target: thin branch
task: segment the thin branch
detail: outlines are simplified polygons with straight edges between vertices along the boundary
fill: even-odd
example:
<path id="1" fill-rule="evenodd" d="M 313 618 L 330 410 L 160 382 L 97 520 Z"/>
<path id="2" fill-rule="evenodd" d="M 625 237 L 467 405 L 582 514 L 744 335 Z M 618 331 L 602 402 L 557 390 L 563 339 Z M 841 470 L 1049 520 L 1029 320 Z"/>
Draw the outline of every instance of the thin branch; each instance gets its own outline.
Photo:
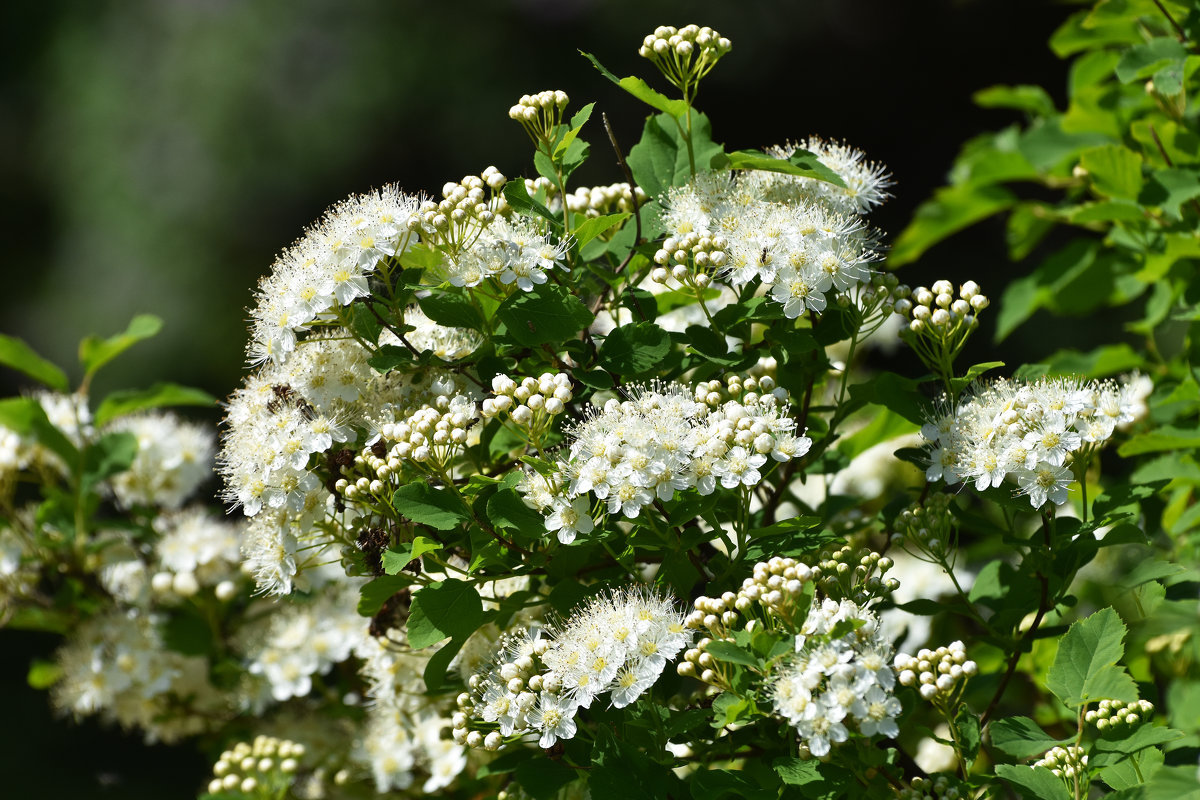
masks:
<path id="1" fill-rule="evenodd" d="M 1181 43 L 1187 43 L 1187 38 L 1186 34 L 1178 22 L 1172 16 L 1159 0 L 1153 0 L 1154 3 L 1165 17 L 1174 29 L 1177 37 Z"/>

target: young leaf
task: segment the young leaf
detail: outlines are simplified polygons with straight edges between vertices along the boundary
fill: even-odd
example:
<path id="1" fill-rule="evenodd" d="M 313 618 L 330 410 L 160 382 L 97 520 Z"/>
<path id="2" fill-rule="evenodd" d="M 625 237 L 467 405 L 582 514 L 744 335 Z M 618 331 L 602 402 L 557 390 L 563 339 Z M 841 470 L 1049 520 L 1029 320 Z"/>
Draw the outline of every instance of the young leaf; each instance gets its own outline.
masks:
<path id="1" fill-rule="evenodd" d="M 168 406 L 213 406 L 218 402 L 215 398 L 202 390 L 173 383 L 163 382 L 142 390 L 123 390 L 112 393 L 102 400 L 95 414 L 95 425 L 101 426 L 114 419 L 137 411 Z"/>
<path id="2" fill-rule="evenodd" d="M 1123 657 L 1123 641 L 1126 631 L 1124 624 L 1113 608 L 1105 608 L 1088 617 L 1074 623 L 1060 641 L 1058 651 L 1046 679 L 1047 686 L 1068 707 L 1075 708 L 1085 703 L 1106 699 L 1134 702 L 1138 699 L 1137 689 L 1132 679 L 1117 662 Z"/>
<path id="3" fill-rule="evenodd" d="M 449 490 L 435 488 L 424 482 L 419 482 L 401 486 L 393 495 L 393 505 L 400 514 L 415 522 L 441 530 L 451 530 L 467 518 L 464 506 Z"/>
<path id="4" fill-rule="evenodd" d="M 480 626 L 483 616 L 482 602 L 473 584 L 453 579 L 448 579 L 439 583 L 432 584 L 413 593 L 408 624 L 409 646 L 416 651 L 449 637 L 465 639 Z"/>
<path id="5" fill-rule="evenodd" d="M 162 320 L 155 315 L 143 314 L 134 317 L 124 332 L 102 340 L 97 337 L 89 336 L 80 343 L 79 352 L 79 359 L 84 368 L 86 376 L 90 377 L 101 367 L 130 347 L 138 342 L 156 335 L 162 328 Z"/>
<path id="6" fill-rule="evenodd" d="M 0 334 L 0 364 L 17 370 L 58 392 L 67 392 L 69 388 L 68 378 L 60 368 L 39 355 L 21 339 Z"/>
<path id="7" fill-rule="evenodd" d="M 582 248 L 596 237 L 602 234 L 621 223 L 633 214 L 627 212 L 621 212 L 588 219 L 579 225 L 573 232 L 577 247 Z"/>

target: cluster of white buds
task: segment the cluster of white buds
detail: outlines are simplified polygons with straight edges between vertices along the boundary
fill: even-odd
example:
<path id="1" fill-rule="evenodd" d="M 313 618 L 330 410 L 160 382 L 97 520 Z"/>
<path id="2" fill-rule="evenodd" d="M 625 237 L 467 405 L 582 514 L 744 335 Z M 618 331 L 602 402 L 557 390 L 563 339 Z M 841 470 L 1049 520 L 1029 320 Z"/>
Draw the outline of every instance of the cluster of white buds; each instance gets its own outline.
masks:
<path id="1" fill-rule="evenodd" d="M 542 691 L 561 692 L 561 683 L 551 674 L 547 675 L 540 659 L 550 644 L 549 640 L 538 638 L 526 641 L 525 652 L 506 652 L 508 640 L 502 641 L 500 652 L 509 657 L 499 657 L 488 674 L 473 674 L 468 681 L 469 692 L 460 693 L 457 698 L 458 711 L 452 715 L 452 737 L 456 743 L 475 749 L 481 749 L 492 752 L 502 749 L 505 735 L 512 735 L 534 708 Z M 471 729 L 471 723 L 482 720 L 492 723 L 499 721 L 501 729 L 484 732 Z"/>
<path id="2" fill-rule="evenodd" d="M 895 303 L 899 297 L 902 290 L 907 291 L 906 287 L 901 287 L 898 277 L 891 273 L 873 273 L 867 282 L 859 284 L 848 291 L 840 292 L 834 299 L 842 308 L 853 302 L 858 306 L 865 323 L 868 319 L 875 319 L 880 322 L 894 312 Z M 860 337 L 864 334 L 860 331 Z"/>
<path id="3" fill-rule="evenodd" d="M 871 600 L 892 592 L 899 588 L 899 580 L 882 577 L 893 565 L 893 560 L 867 548 L 855 550 L 849 544 L 835 551 L 825 551 L 820 554 L 818 563 L 812 568 L 812 576 L 818 588 L 829 597 L 836 600 L 849 599 L 861 606 Z"/>
<path id="4" fill-rule="evenodd" d="M 1153 704 L 1146 700 L 1140 700 L 1127 704 L 1122 701 L 1114 700 L 1101 700 L 1096 709 L 1087 711 L 1084 717 L 1085 722 L 1095 726 L 1100 733 L 1122 731 L 1139 724 L 1149 719 L 1154 710 Z"/>
<path id="5" fill-rule="evenodd" d="M 669 26 L 660 26 L 650 35 L 646 36 L 638 54 L 652 61 L 672 84 L 683 90 L 686 99 L 695 93 L 689 89 L 709 72 L 719 59 L 731 50 L 731 41 L 709 27 L 702 27 L 693 24 L 680 28 Z"/>
<path id="6" fill-rule="evenodd" d="M 1081 747 L 1071 745 L 1067 747 L 1056 746 L 1047 752 L 1043 758 L 1032 765 L 1048 768 L 1056 777 L 1067 779 L 1076 777 L 1084 774 L 1088 763 L 1088 758 Z"/>
<path id="7" fill-rule="evenodd" d="M 647 201 L 647 194 L 639 187 L 631 188 L 629 183 L 621 182 L 606 186 L 580 187 L 566 197 L 566 206 L 569 211 L 589 217 L 596 217 L 615 212 L 632 212 Z"/>
<path id="8" fill-rule="evenodd" d="M 304 745 L 284 739 L 259 735 L 252 743 L 240 742 L 230 749 L 223 752 L 213 767 L 213 777 L 208 786 L 208 791 L 213 794 L 238 791 L 249 796 L 278 797 L 285 795 L 300 765 L 299 761 L 305 753 Z"/>
<path id="9" fill-rule="evenodd" d="M 804 595 L 805 584 L 809 582 L 813 574 L 808 566 L 791 557 L 775 557 L 754 566 L 752 577 L 745 578 L 737 593 L 726 592 L 718 598 L 700 597 L 694 603 L 694 609 L 685 622 L 691 628 L 706 628 L 715 636 L 723 637 L 737 625 L 741 613 L 749 612 L 756 603 L 788 622 L 793 622 L 792 613 Z M 807 602 L 801 604 L 807 608 Z"/>
<path id="10" fill-rule="evenodd" d="M 958 800 L 962 795 L 959 788 L 945 775 L 940 775 L 935 778 L 914 777 L 909 786 L 897 790 L 898 800 Z"/>
<path id="11" fill-rule="evenodd" d="M 723 271 L 728 259 L 727 251 L 728 243 L 724 237 L 703 232 L 694 231 L 679 236 L 666 238 L 654 256 L 654 262 L 657 266 L 651 271 L 651 280 L 664 285 L 672 278 L 680 284 L 693 288 L 704 289 L 710 286 L 715 276 Z"/>
<path id="12" fill-rule="evenodd" d="M 978 284 L 972 280 L 962 284 L 955 299 L 953 284 L 946 280 L 938 280 L 929 288 L 922 286 L 910 291 L 907 286 L 897 286 L 893 310 L 909 320 L 908 328 L 901 331 L 902 337 L 907 333 L 915 334 L 937 341 L 948 342 L 963 339 L 978 326 L 977 315 L 990 304 L 989 299 L 981 293 Z"/>
<path id="13" fill-rule="evenodd" d="M 953 551 L 952 542 L 954 531 L 953 515 L 948 511 L 953 496 L 945 493 L 932 493 L 922 502 L 914 503 L 902 511 L 895 520 L 891 541 L 916 557 L 932 563 L 943 563 Z"/>
<path id="14" fill-rule="evenodd" d="M 721 662 L 706 650 L 715 639 L 705 637 L 697 641 L 696 646 L 688 649 L 684 653 L 683 660 L 678 664 L 676 670 L 679 675 L 685 677 L 691 677 L 722 690 L 728 690 L 732 687 L 729 681 L 730 675 L 727 670 L 723 669 Z M 728 641 L 732 641 L 732 637 L 728 637 Z"/>
<path id="15" fill-rule="evenodd" d="M 507 375 L 499 374 L 492 379 L 493 396 L 484 400 L 481 405 L 481 414 L 485 420 L 505 414 L 517 426 L 536 439 L 551 426 L 553 417 L 561 415 L 573 398 L 570 376 L 565 373 L 544 373 L 537 378 L 527 377 L 518 382 Z"/>
<path id="16" fill-rule="evenodd" d="M 747 405 L 754 405 L 762 396 L 771 395 L 780 400 L 787 400 L 786 391 L 778 388 L 773 377 L 766 375 L 758 377 L 750 376 L 742 377 L 736 374 L 726 375 L 724 383 L 716 379 L 698 383 L 694 391 L 694 398 L 697 403 L 702 403 L 712 408 L 718 408 L 730 398 L 736 399 Z"/>
<path id="17" fill-rule="evenodd" d="M 976 662 L 966 659 L 965 647 L 961 641 L 954 641 L 948 646 L 942 646 L 935 650 L 921 649 L 915 657 L 901 653 L 895 657 L 894 664 L 900 684 L 907 686 L 917 686 L 921 697 L 927 700 L 948 700 L 962 687 L 966 679 L 976 674 L 978 670 Z"/>
<path id="18" fill-rule="evenodd" d="M 508 209 L 501 192 L 508 179 L 494 166 L 489 166 L 478 176 L 466 176 L 459 182 L 447 182 L 442 189 L 443 200 L 436 202 L 428 200 L 421 204 L 419 211 L 409 219 L 408 228 L 420 231 L 426 243 L 447 248 L 453 255 L 470 246 L 498 215 L 506 213 Z"/>
<path id="19" fill-rule="evenodd" d="M 546 90 L 533 95 L 523 95 L 516 104 L 509 109 L 510 118 L 521 123 L 536 145 L 549 145 L 553 140 L 556 128 L 561 124 L 564 112 L 569 100 L 567 94 L 560 90 Z"/>

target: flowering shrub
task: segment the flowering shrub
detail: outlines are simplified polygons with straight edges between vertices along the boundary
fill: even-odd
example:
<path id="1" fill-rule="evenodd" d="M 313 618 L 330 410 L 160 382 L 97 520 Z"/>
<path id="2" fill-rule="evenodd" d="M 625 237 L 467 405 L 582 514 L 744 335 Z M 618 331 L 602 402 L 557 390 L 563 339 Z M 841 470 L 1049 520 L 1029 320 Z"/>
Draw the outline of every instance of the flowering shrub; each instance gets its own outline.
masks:
<path id="1" fill-rule="evenodd" d="M 889 272 L 887 237 L 865 219 L 893 188 L 886 169 L 849 145 L 814 138 L 759 151 L 725 149 L 695 105 L 701 81 L 732 49 L 715 30 L 659 27 L 639 50 L 681 95 L 664 96 L 640 78 L 601 73 L 656 111 L 629 151 L 608 131 L 625 183 L 567 189 L 587 156 L 592 104 L 575 111 L 561 90 L 523 96 L 508 112 L 533 142 L 537 177 L 509 179 L 491 166 L 428 197 L 391 186 L 339 202 L 278 257 L 254 298 L 245 383 L 228 398 L 216 462 L 232 521 L 184 504 L 206 478 L 214 436 L 157 408 L 211 402 L 203 393 L 169 384 L 92 399 L 88 390 L 95 370 L 159 326 L 142 316 L 121 336 L 83 342 L 80 386 L 16 339 L 0 339 L 0 358 L 50 389 L 2 402 L 0 610 L 9 624 L 62 632 L 60 656 L 29 673 L 64 713 L 105 718 L 157 741 L 201 736 L 216 756 L 206 797 L 360 797 L 378 794 L 524 797 L 968 797 L 1008 791 L 1059 800 L 1109 788 L 1125 796 L 1163 797 L 1186 773 L 1177 754 L 1197 735 L 1193 574 L 1173 561 L 1195 550 L 1193 428 L 1200 401 L 1186 346 L 1156 340 L 1131 362 L 1106 352 L 981 379 L 1003 363 L 958 364 L 990 301 L 975 280 L 910 288 Z M 1139 196 L 1090 204 L 1088 225 L 1113 220 L 1112 242 L 1132 250 L 1153 232 L 1180 272 L 1145 329 L 1154 338 L 1167 314 L 1188 322 L 1195 217 L 1177 202 L 1159 213 L 1128 215 Z M 1086 43 L 1090 20 L 1114 16 L 1169 35 L 1088 63 L 1090 80 L 1154 56 L 1166 87 L 1178 50 L 1158 13 L 1101 6 L 1061 34 Z M 873 355 L 899 338 L 929 373 L 910 377 L 880 367 Z M 1088 149 L 1079 162 L 1106 198 L 1110 163 Z M 902 257 L 928 230 L 928 213 L 899 238 Z M 1120 298 L 1157 279 L 1140 271 L 1124 273 Z M 1002 330 L 1013 317 L 1011 286 L 999 311 Z M 1104 446 L 1120 457 L 1099 468 Z"/>

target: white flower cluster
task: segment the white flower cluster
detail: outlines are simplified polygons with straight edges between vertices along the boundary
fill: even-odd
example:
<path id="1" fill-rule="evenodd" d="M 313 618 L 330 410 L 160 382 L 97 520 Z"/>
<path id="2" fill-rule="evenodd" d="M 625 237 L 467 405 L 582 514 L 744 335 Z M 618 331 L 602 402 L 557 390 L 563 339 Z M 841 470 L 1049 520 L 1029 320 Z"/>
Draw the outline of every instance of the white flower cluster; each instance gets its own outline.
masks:
<path id="1" fill-rule="evenodd" d="M 1096 709 L 1088 710 L 1084 716 L 1084 722 L 1093 725 L 1102 733 L 1109 732 L 1119 732 L 1135 726 L 1149 719 L 1154 711 L 1154 705 L 1148 700 L 1139 700 L 1128 704 L 1118 700 L 1101 700 Z"/>
<path id="2" fill-rule="evenodd" d="M 556 267 L 567 268 L 563 259 L 570 245 L 568 240 L 553 242 L 536 222 L 524 217 L 511 219 L 499 218 L 488 226 L 469 247 L 453 257 L 447 256 L 443 265 L 448 280 L 453 286 L 476 287 L 491 277 L 504 286 L 515 286 L 523 291 L 531 291 L 535 285 L 545 284 L 548 279 L 547 271 Z"/>
<path id="3" fill-rule="evenodd" d="M 303 744 L 284 739 L 259 735 L 252 743 L 240 742 L 222 753 L 213 768 L 213 777 L 208 784 L 208 791 L 213 794 L 236 791 L 248 795 L 256 793 L 274 797 L 283 796 L 291 786 L 300 767 L 300 759 L 305 755 L 306 749 Z"/>
<path id="4" fill-rule="evenodd" d="M 577 731 L 575 717 L 579 709 L 590 707 L 600 694 L 609 693 L 612 706 L 620 709 L 632 703 L 655 683 L 667 663 L 691 640 L 673 600 L 644 589 L 630 589 L 596 597 L 574 611 L 566 622 L 548 630 L 532 629 L 504 640 L 493 665 L 469 679 L 470 692 L 459 696 L 460 711 L 454 718 L 454 740 L 491 750 L 498 749 L 506 738 L 533 732 L 539 734 L 539 746 L 549 748 L 559 739 L 571 739 Z"/>
<path id="5" fill-rule="evenodd" d="M 396 421 L 383 423 L 379 428 L 379 436 L 371 438 L 361 453 L 355 457 L 355 465 L 372 477 L 360 477 L 353 482 L 346 478 L 337 479 L 335 489 L 351 500 L 367 494 L 377 497 L 389 496 L 396 487 L 393 477 L 399 475 L 408 465 L 440 475 L 468 443 L 469 429 L 478 418 L 478 408 L 471 399 L 460 394 L 437 394 L 432 405 L 423 405 L 398 417 Z"/>
<path id="6" fill-rule="evenodd" d="M 886 167 L 879 163 L 868 161 L 862 151 L 843 143 L 812 136 L 799 142 L 767 148 L 765 152 L 773 157 L 787 161 L 798 149 L 813 153 L 821 163 L 839 176 L 846 185 L 842 187 L 830 182 L 766 171 L 750 172 L 745 178 L 763 184 L 762 192 L 765 199 L 777 202 L 796 203 L 802 199 L 810 203 L 824 206 L 836 213 L 847 216 L 864 215 L 890 198 L 891 177 Z"/>
<path id="7" fill-rule="evenodd" d="M 746 392 L 739 400 L 728 400 L 715 406 L 695 400 L 696 393 L 715 394 L 706 387 L 696 391 L 672 384 L 627 389 L 628 401 L 609 400 L 602 409 L 589 408 L 586 420 L 570 430 L 569 456 L 560 463 L 558 483 L 567 489 L 543 497 L 533 491 L 527 496 L 544 511 L 548 511 L 547 529 L 558 534 L 560 541 L 568 543 L 592 521 L 586 505 L 575 501 L 589 493 L 606 504 L 608 513 L 633 518 L 654 501 L 669 501 L 676 492 L 694 489 L 704 496 L 714 492 L 718 484 L 727 489 L 757 486 L 769 457 L 781 463 L 805 454 L 812 440 L 795 434 L 795 422 L 785 415 L 785 391 Z M 758 386 L 774 387 L 769 378 L 762 378 Z"/>
<path id="8" fill-rule="evenodd" d="M 1112 436 L 1117 426 L 1133 422 L 1145 413 L 1144 399 L 1149 390 L 1149 381 L 1137 375 L 1124 381 L 1086 381 L 1072 377 L 1042 378 L 1033 383 L 1002 380 L 976 386 L 956 409 L 934 418 L 920 430 L 931 449 L 927 480 L 945 480 L 947 484 L 973 480 L 978 491 L 999 486 L 1011 476 L 1036 509 L 1050 502 L 1059 505 L 1067 501 L 1067 489 L 1074 477 L 1067 465 L 1081 453 L 1087 455 Z"/>
<path id="9" fill-rule="evenodd" d="M 743 614 L 750 616 L 755 604 L 761 605 L 764 613 L 778 618 L 786 627 L 798 630 L 802 621 L 795 616 L 807 609 L 808 601 L 805 595 L 805 585 L 811 581 L 812 571 L 807 565 L 793 558 L 777 556 L 754 565 L 752 576 L 745 579 L 737 592 L 725 592 L 718 599 L 702 596 L 694 600 L 694 609 L 685 620 L 689 628 L 705 628 L 711 636 L 724 639 L 738 626 Z M 706 656 L 701 645 L 687 651 L 678 669 L 679 675 L 695 676 L 698 666 L 702 671 L 698 678 L 704 682 L 719 685 L 717 672 L 711 655 Z"/>
<path id="10" fill-rule="evenodd" d="M 277 610 L 261 626 L 253 626 L 240 632 L 251 675 L 262 677 L 264 692 L 276 701 L 308 695 L 312 689 L 314 675 L 324 674 L 364 646 L 366 635 L 363 619 L 356 611 L 359 587 L 357 582 L 342 581 L 331 584 L 308 603 L 295 603 Z M 262 696 L 250 700 L 254 707 L 265 706 L 266 698 Z"/>
<path id="11" fill-rule="evenodd" d="M 1057 777 L 1066 779 L 1075 778 L 1086 773 L 1089 758 L 1081 747 L 1070 745 L 1066 747 L 1057 746 L 1048 751 L 1043 757 L 1032 765 L 1047 768 Z"/>
<path id="12" fill-rule="evenodd" d="M 336 205 L 297 242 L 282 253 L 259 286 L 256 306 L 252 311 L 252 331 L 249 355 L 253 362 L 284 361 L 292 354 L 302 331 L 337 320 L 339 309 L 368 294 L 368 279 L 382 260 L 398 256 L 417 241 L 412 229 L 419 224 L 417 199 L 406 195 L 397 186 L 387 186 L 377 191 L 352 197 Z"/>
<path id="13" fill-rule="evenodd" d="M 707 74 L 721 57 L 731 50 L 731 41 L 709 27 L 690 24 L 681 28 L 662 26 L 656 28 L 653 34 L 647 35 L 638 51 L 639 55 L 652 61 L 674 85 L 687 91 L 687 87 Z"/>
<path id="14" fill-rule="evenodd" d="M 863 736 L 896 736 L 900 733 L 896 719 L 902 709 L 900 701 L 892 694 L 896 676 L 888 664 L 892 647 L 881 634 L 877 617 L 872 611 L 847 600 L 838 602 L 828 598 L 811 609 L 797 638 L 797 653 L 780 671 L 771 687 L 775 712 L 788 721 L 801 737 L 801 746 L 818 759 L 828 754 L 832 744 L 847 741 L 852 723 Z"/>
<path id="15" fill-rule="evenodd" d="M 669 236 L 655 256 L 656 269 L 650 277 L 661 284 L 670 279 L 693 289 L 704 289 L 714 280 L 726 280 L 736 290 L 756 280 L 768 289 L 770 298 L 783 305 L 787 318 L 824 311 L 833 295 L 841 296 L 870 280 L 869 264 L 877 259 L 875 236 L 860 217 L 859 202 L 868 206 L 883 199 L 881 178 L 875 181 L 873 190 L 862 188 L 852 200 L 848 191 L 814 179 L 787 176 L 762 178 L 759 173 L 736 174 L 700 173 L 685 186 L 672 188 L 663 199 L 663 222 Z M 861 175 L 861 153 L 858 161 L 844 158 L 826 165 L 850 170 L 844 178 Z M 823 186 L 819 191 L 807 188 L 816 184 Z"/>
<path id="16" fill-rule="evenodd" d="M 493 166 L 489 166 L 478 176 L 468 175 L 458 182 L 447 182 L 442 189 L 442 201 L 427 200 L 422 202 L 419 211 L 412 219 L 410 226 L 421 233 L 422 241 L 426 244 L 444 249 L 452 257 L 471 246 L 492 223 L 508 209 L 500 192 L 508 179 Z"/>
<path id="17" fill-rule="evenodd" d="M 481 405 L 481 413 L 484 419 L 506 417 L 535 441 L 551 427 L 554 417 L 562 414 L 574 397 L 570 376 L 562 372 L 554 374 L 544 373 L 537 378 L 527 377 L 518 382 L 506 374 L 499 374 L 492 379 L 493 396 L 484 400 Z"/>
<path id="18" fill-rule="evenodd" d="M 948 646 L 942 646 L 935 650 L 921 649 L 915 657 L 904 653 L 897 654 L 893 665 L 899 673 L 899 680 L 902 685 L 918 687 L 919 693 L 923 699 L 945 701 L 961 690 L 963 683 L 979 671 L 976 662 L 967 659 L 964 644 L 960 641 L 954 641 Z"/>
<path id="19" fill-rule="evenodd" d="M 214 437 L 205 426 L 182 421 L 170 413 L 147 413 L 121 417 L 106 428 L 108 432 L 129 432 L 137 439 L 137 452 L 129 469 L 114 476 L 110 483 L 121 506 L 154 505 L 166 509 L 177 509 L 212 472 L 212 463 L 215 447 Z"/>
<path id="20" fill-rule="evenodd" d="M 394 629 L 387 637 L 369 637 L 357 654 L 362 660 L 360 672 L 368 684 L 369 707 L 366 731 L 362 738 L 362 754 L 367 761 L 378 792 L 410 789 L 417 779 L 416 774 L 419 769 L 427 775 L 421 786 L 422 793 L 431 794 L 450 785 L 466 766 L 466 753 L 464 747 L 444 737 L 444 729 L 450 726 L 446 698 L 427 695 L 423 674 L 429 662 L 431 651 L 413 652 L 396 643 L 404 637 Z"/>
<path id="21" fill-rule="evenodd" d="M 80 624 L 56 655 L 62 674 L 51 690 L 54 705 L 78 718 L 95 715 L 124 727 L 144 730 L 147 741 L 173 741 L 208 730 L 227 715 L 228 697 L 211 685 L 208 679 L 209 663 L 202 657 L 184 655 L 166 646 L 160 629 L 164 617 L 134 609 L 126 610 L 114 609 Z"/>

